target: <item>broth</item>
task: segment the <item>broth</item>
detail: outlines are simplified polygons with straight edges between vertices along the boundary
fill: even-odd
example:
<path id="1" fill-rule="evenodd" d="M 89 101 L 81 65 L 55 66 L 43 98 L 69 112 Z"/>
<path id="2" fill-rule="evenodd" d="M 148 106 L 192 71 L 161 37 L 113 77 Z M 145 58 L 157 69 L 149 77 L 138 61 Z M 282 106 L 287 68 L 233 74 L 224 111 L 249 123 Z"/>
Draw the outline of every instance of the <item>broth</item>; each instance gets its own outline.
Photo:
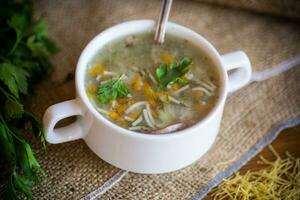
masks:
<path id="1" fill-rule="evenodd" d="M 134 131 L 151 133 L 151 131 L 163 128 L 173 124 L 183 122 L 189 127 L 202 119 L 210 112 L 217 102 L 219 94 L 219 74 L 216 68 L 212 62 L 203 51 L 192 44 L 188 41 L 170 35 L 166 35 L 166 39 L 163 45 L 156 45 L 153 43 L 154 33 L 148 32 L 146 33 L 132 35 L 119 39 L 109 43 L 99 50 L 90 62 L 87 68 L 85 83 L 86 91 L 88 96 L 94 105 L 98 112 L 114 123 L 130 130 Z"/>

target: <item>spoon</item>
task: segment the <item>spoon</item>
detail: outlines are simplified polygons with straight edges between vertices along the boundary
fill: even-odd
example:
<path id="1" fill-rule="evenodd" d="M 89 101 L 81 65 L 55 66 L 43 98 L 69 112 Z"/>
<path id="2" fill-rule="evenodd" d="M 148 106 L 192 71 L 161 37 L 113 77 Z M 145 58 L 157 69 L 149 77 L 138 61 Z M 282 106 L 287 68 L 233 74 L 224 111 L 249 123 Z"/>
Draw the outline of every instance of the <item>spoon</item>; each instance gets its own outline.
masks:
<path id="1" fill-rule="evenodd" d="M 156 44 L 162 44 L 164 41 L 166 27 L 168 20 L 172 3 L 172 0 L 163 0 L 162 3 L 159 18 L 157 24 L 154 40 Z M 183 129 L 184 128 L 188 125 L 186 124 L 181 122 L 179 123 L 173 124 L 161 129 L 158 129 L 151 132 L 151 133 L 156 134 L 163 134 L 172 132 Z"/>
<path id="2" fill-rule="evenodd" d="M 166 27 L 168 20 L 169 15 L 172 3 L 172 0 L 163 0 L 161 6 L 161 8 L 159 18 L 157 24 L 154 40 L 156 44 L 162 44 L 164 41 Z"/>

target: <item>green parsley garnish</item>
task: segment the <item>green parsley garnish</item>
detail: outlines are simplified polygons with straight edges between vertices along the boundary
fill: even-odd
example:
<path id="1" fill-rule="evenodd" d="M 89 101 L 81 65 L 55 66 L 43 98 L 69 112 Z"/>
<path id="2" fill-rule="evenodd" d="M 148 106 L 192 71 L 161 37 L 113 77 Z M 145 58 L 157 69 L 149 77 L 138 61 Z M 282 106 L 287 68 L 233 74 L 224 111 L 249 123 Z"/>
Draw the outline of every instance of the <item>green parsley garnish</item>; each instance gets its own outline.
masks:
<path id="1" fill-rule="evenodd" d="M 158 89 L 162 89 L 166 87 L 168 84 L 172 82 L 187 83 L 187 80 L 186 80 L 181 77 L 186 74 L 189 70 L 189 66 L 192 62 L 192 59 L 190 58 L 186 58 L 186 57 L 176 62 L 176 61 L 168 65 L 164 63 L 160 64 L 156 69 L 156 76 L 159 81 L 159 85 Z"/>
<path id="2" fill-rule="evenodd" d="M 7 179 L 6 183 L 5 190 L 0 196 L 4 199 L 15 200 L 20 198 L 24 199 L 24 193 L 28 198 L 32 197 L 32 187 L 34 184 L 39 185 L 39 174 L 45 174 L 38 162 L 35 154 L 27 140 L 28 133 L 32 133 L 39 138 L 45 148 L 45 140 L 41 123 L 31 113 L 27 112 L 23 104 L 24 97 L 33 92 L 32 88 L 37 81 L 46 76 L 51 68 L 48 58 L 55 53 L 57 49 L 55 44 L 48 38 L 47 31 L 47 24 L 43 19 L 36 22 L 32 19 L 33 13 L 33 7 L 31 1 L 27 0 L 2 0 L 0 8 L 0 42 L 1 46 L 0 51 L 0 145 L 1 149 L 0 154 L 0 163 L 6 170 L 1 171 L 1 177 Z"/>
<path id="3" fill-rule="evenodd" d="M 125 76 L 125 74 L 122 74 L 119 79 L 115 80 L 111 80 L 103 84 L 102 84 L 98 87 L 97 98 L 101 104 L 105 104 L 109 102 L 110 100 L 114 100 L 118 98 L 122 98 L 127 97 L 128 93 L 129 95 L 129 90 L 127 86 L 124 84 L 122 80 Z"/>

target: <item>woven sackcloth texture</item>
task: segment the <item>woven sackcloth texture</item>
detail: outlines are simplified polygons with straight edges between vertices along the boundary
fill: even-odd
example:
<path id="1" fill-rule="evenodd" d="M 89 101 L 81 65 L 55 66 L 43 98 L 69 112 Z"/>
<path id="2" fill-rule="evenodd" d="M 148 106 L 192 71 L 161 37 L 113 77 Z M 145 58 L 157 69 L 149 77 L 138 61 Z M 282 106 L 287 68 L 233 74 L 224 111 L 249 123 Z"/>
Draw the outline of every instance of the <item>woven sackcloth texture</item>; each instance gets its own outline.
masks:
<path id="1" fill-rule="evenodd" d="M 300 19 L 300 1 L 298 0 L 197 0 L 199 1 L 216 4 L 226 6 L 245 9 L 262 13 L 272 14 L 274 15 L 287 17 L 296 19 Z"/>
<path id="2" fill-rule="evenodd" d="M 233 94 L 227 99 L 220 133 L 214 145 L 207 154 L 194 164 L 182 170 L 162 175 L 143 175 L 132 173 L 127 174 L 121 181 L 103 195 L 100 199 L 189 199 L 199 191 L 209 180 L 228 167 L 231 163 L 217 164 L 229 160 L 233 162 L 238 159 L 252 146 L 277 124 L 300 115 L 300 67 L 298 66 L 286 72 L 263 82 L 253 83 Z M 53 39 L 59 44 L 61 51 L 54 57 L 53 62 L 55 68 L 52 76 L 37 86 L 37 95 L 27 100 L 28 108 L 41 118 L 46 108 L 55 103 L 74 98 L 75 92 L 73 75 L 78 57 L 85 46 L 96 34 L 115 24 L 129 20 L 145 18 L 156 19 L 159 11 L 160 1 L 120 0 L 66 0 L 62 1 L 54 0 L 35 0 L 36 17 L 44 16 L 49 24 L 49 32 Z M 244 50 L 250 57 L 254 71 L 264 70 L 293 57 L 300 53 L 300 31 L 298 22 L 241 10 L 215 6 L 195 1 L 184 1 L 176 0 L 173 4 L 170 20 L 193 29 L 208 39 L 222 53 L 238 50 Z M 92 153 L 82 140 L 61 144 L 48 146 L 46 152 L 37 145 L 33 146 L 47 175 L 42 181 L 41 187 L 34 189 L 34 199 L 78 199 L 98 188 L 120 170 L 106 163 Z"/>

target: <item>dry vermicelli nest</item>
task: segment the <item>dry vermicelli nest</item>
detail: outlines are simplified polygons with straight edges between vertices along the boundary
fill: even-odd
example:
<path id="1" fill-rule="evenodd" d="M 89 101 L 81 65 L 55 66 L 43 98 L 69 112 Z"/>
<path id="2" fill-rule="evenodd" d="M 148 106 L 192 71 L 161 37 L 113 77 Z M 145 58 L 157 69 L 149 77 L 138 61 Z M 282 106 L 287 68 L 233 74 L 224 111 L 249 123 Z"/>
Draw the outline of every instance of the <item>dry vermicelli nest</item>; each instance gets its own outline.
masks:
<path id="1" fill-rule="evenodd" d="M 287 157 L 282 159 L 278 155 L 274 149 L 270 145 L 270 150 L 274 153 L 277 158 L 275 161 L 269 161 L 262 157 L 260 163 L 268 166 L 267 167 L 258 171 L 248 171 L 242 175 L 237 173 L 230 178 L 225 180 L 217 187 L 212 191 L 212 195 L 213 199 L 218 200 L 226 199 L 247 200 L 261 199 L 262 200 L 300 200 L 300 158 L 295 158 L 288 153 L 286 153 Z"/>

